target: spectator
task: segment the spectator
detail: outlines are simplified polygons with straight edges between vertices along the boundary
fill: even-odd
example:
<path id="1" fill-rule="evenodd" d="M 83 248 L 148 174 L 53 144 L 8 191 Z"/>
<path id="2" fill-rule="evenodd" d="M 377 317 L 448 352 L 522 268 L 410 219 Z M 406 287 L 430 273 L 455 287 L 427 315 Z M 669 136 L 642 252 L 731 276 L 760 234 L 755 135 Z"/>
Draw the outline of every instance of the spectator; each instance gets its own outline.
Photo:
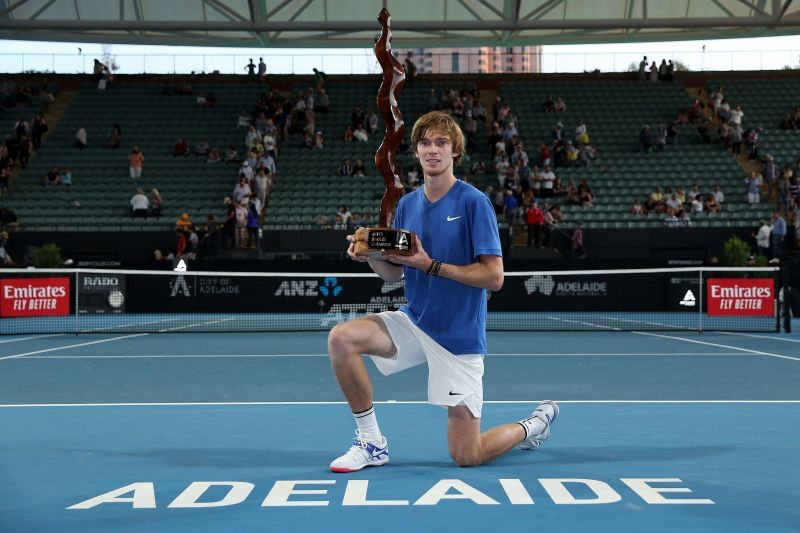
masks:
<path id="1" fill-rule="evenodd" d="M 513 228 L 517 215 L 519 204 L 511 189 L 506 188 L 505 190 L 503 204 L 503 214 L 506 221 L 509 226 L 509 231 L 513 233 Z"/>
<path id="2" fill-rule="evenodd" d="M 249 185 L 248 180 L 245 174 L 241 172 L 239 180 L 233 191 L 232 196 L 234 204 L 238 206 L 244 201 L 248 199 L 252 193 L 251 189 Z"/>
<path id="3" fill-rule="evenodd" d="M 585 259 L 588 255 L 586 251 L 584 243 L 583 224 L 580 222 L 578 222 L 575 229 L 573 230 L 571 238 L 572 244 L 572 248 L 573 252 L 578 259 Z"/>
<path id="4" fill-rule="evenodd" d="M 405 83 L 408 85 L 412 84 L 417 74 L 417 68 L 413 60 L 413 53 L 409 52 L 406 57 L 404 66 L 406 75 L 406 79 Z"/>
<path id="5" fill-rule="evenodd" d="M 41 113 L 37 113 L 32 124 L 31 131 L 31 139 L 33 143 L 34 149 L 38 150 L 41 146 L 42 138 L 45 133 L 50 129 L 45 118 Z"/>
<path id="6" fill-rule="evenodd" d="M 266 65 L 262 57 L 259 58 L 258 71 L 258 77 L 259 83 L 264 83 L 267 69 Z"/>
<path id="7" fill-rule="evenodd" d="M 721 205 L 717 202 L 716 197 L 713 193 L 707 195 L 704 205 L 704 208 L 706 212 L 710 214 L 717 213 L 721 210 Z"/>
<path id="8" fill-rule="evenodd" d="M 354 133 L 351 125 L 348 124 L 344 132 L 343 139 L 346 142 L 352 142 L 354 139 Z"/>
<path id="9" fill-rule="evenodd" d="M 174 226 L 179 229 L 188 229 L 193 226 L 193 224 L 190 218 L 189 214 L 184 212 Z"/>
<path id="10" fill-rule="evenodd" d="M 187 142 L 183 138 L 179 138 L 176 142 L 172 149 L 172 153 L 174 157 L 182 156 L 187 158 L 189 154 L 189 148 Z"/>
<path id="11" fill-rule="evenodd" d="M 163 200 L 161 195 L 158 189 L 154 188 L 151 190 L 151 194 L 149 214 L 159 220 L 162 213 Z"/>
<path id="12" fill-rule="evenodd" d="M 349 176 L 353 176 L 353 168 L 351 164 L 349 159 L 345 159 L 342 164 L 337 170 L 337 175 L 341 177 Z"/>
<path id="13" fill-rule="evenodd" d="M 120 145 L 122 134 L 119 124 L 113 123 L 112 130 L 108 137 L 109 143 L 109 147 L 113 150 L 117 149 Z"/>
<path id="14" fill-rule="evenodd" d="M 325 88 L 327 84 L 327 77 L 326 73 L 313 67 L 314 77 L 314 88 L 318 91 Z"/>
<path id="15" fill-rule="evenodd" d="M 696 214 L 704 212 L 705 207 L 699 194 L 693 197 L 690 204 L 690 210 L 692 214 Z"/>
<path id="16" fill-rule="evenodd" d="M 379 120 L 378 122 L 378 117 L 373 111 L 369 111 L 366 118 L 366 128 L 369 133 L 373 133 L 377 132 L 378 128 Z"/>
<path id="17" fill-rule="evenodd" d="M 261 214 L 261 211 L 266 204 L 267 196 L 269 193 L 271 188 L 271 184 L 269 176 L 264 168 L 259 168 L 254 180 L 255 194 L 261 207 L 258 214 Z"/>
<path id="18" fill-rule="evenodd" d="M 205 256 L 215 256 L 220 246 L 220 233 L 219 226 L 213 214 L 208 214 L 204 234 L 202 240 L 202 248 Z"/>
<path id="19" fill-rule="evenodd" d="M 363 123 L 359 122 L 353 132 L 354 139 L 358 141 L 367 142 L 369 138 L 368 133 L 364 127 Z"/>
<path id="20" fill-rule="evenodd" d="M 762 181 L 761 176 L 757 171 L 753 170 L 745 181 L 747 189 L 747 199 L 749 204 L 758 204 L 760 200 L 760 188 Z"/>
<path id="21" fill-rule="evenodd" d="M 224 162 L 227 163 L 241 163 L 241 157 L 233 145 L 228 145 L 226 148 L 226 152 Z"/>
<path id="22" fill-rule="evenodd" d="M 61 184 L 65 186 L 66 188 L 70 188 L 72 184 L 72 176 L 71 171 L 69 167 L 65 167 L 60 170 Z"/>
<path id="23" fill-rule="evenodd" d="M 649 125 L 644 125 L 639 134 L 639 140 L 640 146 L 644 153 L 649 153 L 653 151 L 654 137 L 650 129 Z"/>
<path id="24" fill-rule="evenodd" d="M 786 222 L 780 215 L 778 211 L 774 211 L 772 217 L 772 230 L 771 235 L 772 257 L 772 261 L 779 261 L 783 254 L 783 242 L 787 231 Z"/>
<path id="25" fill-rule="evenodd" d="M 644 214 L 644 210 L 642 205 L 639 199 L 637 198 L 634 203 L 630 210 L 630 213 L 636 215 L 640 215 Z"/>
<path id="26" fill-rule="evenodd" d="M 209 151 L 206 163 L 209 164 L 213 164 L 220 163 L 222 160 L 221 156 L 217 147 L 212 147 Z"/>
<path id="27" fill-rule="evenodd" d="M 199 139 L 195 144 L 194 149 L 194 153 L 196 157 L 207 157 L 210 147 L 208 143 L 205 139 Z"/>
<path id="28" fill-rule="evenodd" d="M 715 198 L 717 203 L 719 204 L 721 208 L 725 201 L 725 197 L 724 194 L 719 185 L 716 185 L 713 191 L 713 194 Z"/>
<path id="29" fill-rule="evenodd" d="M 129 172 L 131 178 L 140 178 L 142 174 L 142 170 L 144 158 L 144 156 L 140 149 L 138 145 L 134 145 L 129 156 Z"/>
<path id="30" fill-rule="evenodd" d="M 11 255 L 8 253 L 7 246 L 8 248 L 9 235 L 7 231 L 3 230 L 0 233 L 0 264 L 7 266 L 13 266 L 14 262 Z"/>
<path id="31" fill-rule="evenodd" d="M 132 218 L 141 217 L 147 219 L 149 205 L 149 200 L 144 194 L 143 188 L 139 188 L 130 200 L 131 214 Z"/>
<path id="32" fill-rule="evenodd" d="M 248 64 L 243 68 L 247 71 L 248 77 L 248 82 L 252 83 L 255 81 L 256 71 L 256 66 L 251 57 Z"/>
<path id="33" fill-rule="evenodd" d="M 358 159 L 353 166 L 352 173 L 353 176 L 366 176 L 366 169 L 364 164 L 362 160 Z"/>
<path id="34" fill-rule="evenodd" d="M 765 220 L 759 220 L 759 229 L 755 237 L 756 242 L 759 255 L 766 257 L 769 257 L 770 253 L 770 239 L 772 228 Z"/>
<path id="35" fill-rule="evenodd" d="M 59 170 L 57 167 L 52 167 L 46 174 L 44 180 L 44 186 L 53 185 L 61 185 L 62 182 Z"/>
<path id="36" fill-rule="evenodd" d="M 85 126 L 81 125 L 77 131 L 75 135 L 75 146 L 80 150 L 85 149 L 88 145 L 87 131 Z"/>
<path id="37" fill-rule="evenodd" d="M 542 231 L 545 220 L 545 214 L 539 207 L 536 201 L 533 201 L 530 206 L 525 216 L 528 233 L 527 238 L 527 246 L 530 247 L 533 241 L 536 248 L 540 248 L 542 245 Z"/>
<path id="38" fill-rule="evenodd" d="M 323 149 L 324 147 L 324 137 L 322 132 L 321 131 L 317 131 L 314 138 L 314 144 L 313 148 L 316 149 Z"/>
<path id="39" fill-rule="evenodd" d="M 327 114 L 329 110 L 330 105 L 330 101 L 325 89 L 319 89 L 316 103 L 315 110 L 323 114 Z"/>
<path id="40" fill-rule="evenodd" d="M 255 201 L 251 201 L 248 206 L 247 217 L 248 247 L 254 250 L 258 245 L 258 237 L 260 221 L 259 220 L 259 207 Z"/>
<path id="41" fill-rule="evenodd" d="M 243 127 L 248 128 L 251 124 L 251 117 L 245 112 L 247 111 L 242 110 L 237 120 L 237 127 Z"/>

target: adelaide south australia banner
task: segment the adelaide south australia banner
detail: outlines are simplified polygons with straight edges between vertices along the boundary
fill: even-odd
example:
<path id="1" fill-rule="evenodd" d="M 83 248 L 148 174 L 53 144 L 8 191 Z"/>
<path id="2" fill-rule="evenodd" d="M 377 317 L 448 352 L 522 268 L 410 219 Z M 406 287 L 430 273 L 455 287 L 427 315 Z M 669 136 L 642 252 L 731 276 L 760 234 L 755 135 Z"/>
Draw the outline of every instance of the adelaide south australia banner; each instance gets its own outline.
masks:
<path id="1" fill-rule="evenodd" d="M 707 280 L 707 311 L 710 316 L 774 316 L 775 310 L 775 291 L 774 280 L 770 278 L 748 279 L 716 279 L 712 278 Z"/>

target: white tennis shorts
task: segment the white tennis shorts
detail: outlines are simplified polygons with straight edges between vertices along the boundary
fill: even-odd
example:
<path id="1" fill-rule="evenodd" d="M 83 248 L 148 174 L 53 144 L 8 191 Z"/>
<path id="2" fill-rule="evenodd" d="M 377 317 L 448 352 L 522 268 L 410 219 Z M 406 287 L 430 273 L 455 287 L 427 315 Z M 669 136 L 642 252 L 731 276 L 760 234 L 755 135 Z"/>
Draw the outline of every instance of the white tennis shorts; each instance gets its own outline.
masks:
<path id="1" fill-rule="evenodd" d="M 464 404 L 476 418 L 480 418 L 483 404 L 483 390 L 482 379 L 484 370 L 483 355 L 454 355 L 439 344 L 413 323 L 406 314 L 399 310 L 377 313 L 385 324 L 397 350 L 396 354 L 390 358 L 371 355 L 372 360 L 383 375 L 390 375 L 426 362 L 429 368 L 428 389 L 428 401 L 433 404 L 448 407 Z"/>

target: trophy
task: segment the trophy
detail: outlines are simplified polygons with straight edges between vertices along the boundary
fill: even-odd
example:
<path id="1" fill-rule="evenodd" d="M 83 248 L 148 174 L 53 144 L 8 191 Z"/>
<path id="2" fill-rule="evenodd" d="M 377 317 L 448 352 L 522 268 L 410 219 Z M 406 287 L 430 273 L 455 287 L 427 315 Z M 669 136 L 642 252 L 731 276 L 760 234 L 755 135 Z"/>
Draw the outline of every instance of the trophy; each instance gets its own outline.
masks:
<path id="1" fill-rule="evenodd" d="M 376 99 L 378 109 L 386 125 L 385 136 L 375 156 L 375 166 L 382 174 L 386 187 L 385 192 L 381 202 L 378 227 L 360 228 L 355 232 L 355 253 L 360 256 L 366 256 L 372 259 L 380 259 L 385 255 L 413 255 L 416 251 L 414 233 L 407 230 L 391 228 L 391 222 L 397 202 L 404 193 L 400 178 L 396 160 L 396 153 L 404 135 L 404 122 L 398 106 L 397 100 L 405 82 L 405 72 L 403 66 L 391 53 L 391 42 L 390 15 L 387 9 L 383 7 L 377 19 L 381 25 L 381 33 L 373 48 L 382 70 L 382 81 Z"/>

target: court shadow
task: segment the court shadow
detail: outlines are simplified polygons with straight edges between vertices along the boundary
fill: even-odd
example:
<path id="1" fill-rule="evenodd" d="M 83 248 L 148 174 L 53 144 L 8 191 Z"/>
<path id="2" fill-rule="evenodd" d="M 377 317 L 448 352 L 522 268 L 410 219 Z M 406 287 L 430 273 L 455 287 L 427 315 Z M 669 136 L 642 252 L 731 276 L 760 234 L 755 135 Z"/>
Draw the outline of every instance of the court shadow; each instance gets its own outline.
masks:
<path id="1" fill-rule="evenodd" d="M 493 463 L 499 465 L 513 465 L 528 464 L 532 461 L 541 464 L 559 464 L 564 465 L 594 463 L 610 463 L 646 462 L 651 463 L 681 461 L 720 457 L 733 453 L 741 452 L 737 447 L 730 446 L 614 446 L 565 447 L 559 447 L 555 446 L 529 452 L 521 451 L 510 453 Z"/>
<path id="2" fill-rule="evenodd" d="M 147 449 L 135 450 L 113 449 L 61 449 L 57 451 L 72 453 L 93 454 L 103 457 L 110 457 L 114 456 L 145 460 L 149 463 L 158 462 L 177 467 L 203 467 L 207 466 L 237 468 L 285 467 L 309 467 L 316 468 L 323 464 L 326 468 L 331 458 L 317 450 L 290 450 L 234 448 L 176 448 L 174 449 Z"/>

